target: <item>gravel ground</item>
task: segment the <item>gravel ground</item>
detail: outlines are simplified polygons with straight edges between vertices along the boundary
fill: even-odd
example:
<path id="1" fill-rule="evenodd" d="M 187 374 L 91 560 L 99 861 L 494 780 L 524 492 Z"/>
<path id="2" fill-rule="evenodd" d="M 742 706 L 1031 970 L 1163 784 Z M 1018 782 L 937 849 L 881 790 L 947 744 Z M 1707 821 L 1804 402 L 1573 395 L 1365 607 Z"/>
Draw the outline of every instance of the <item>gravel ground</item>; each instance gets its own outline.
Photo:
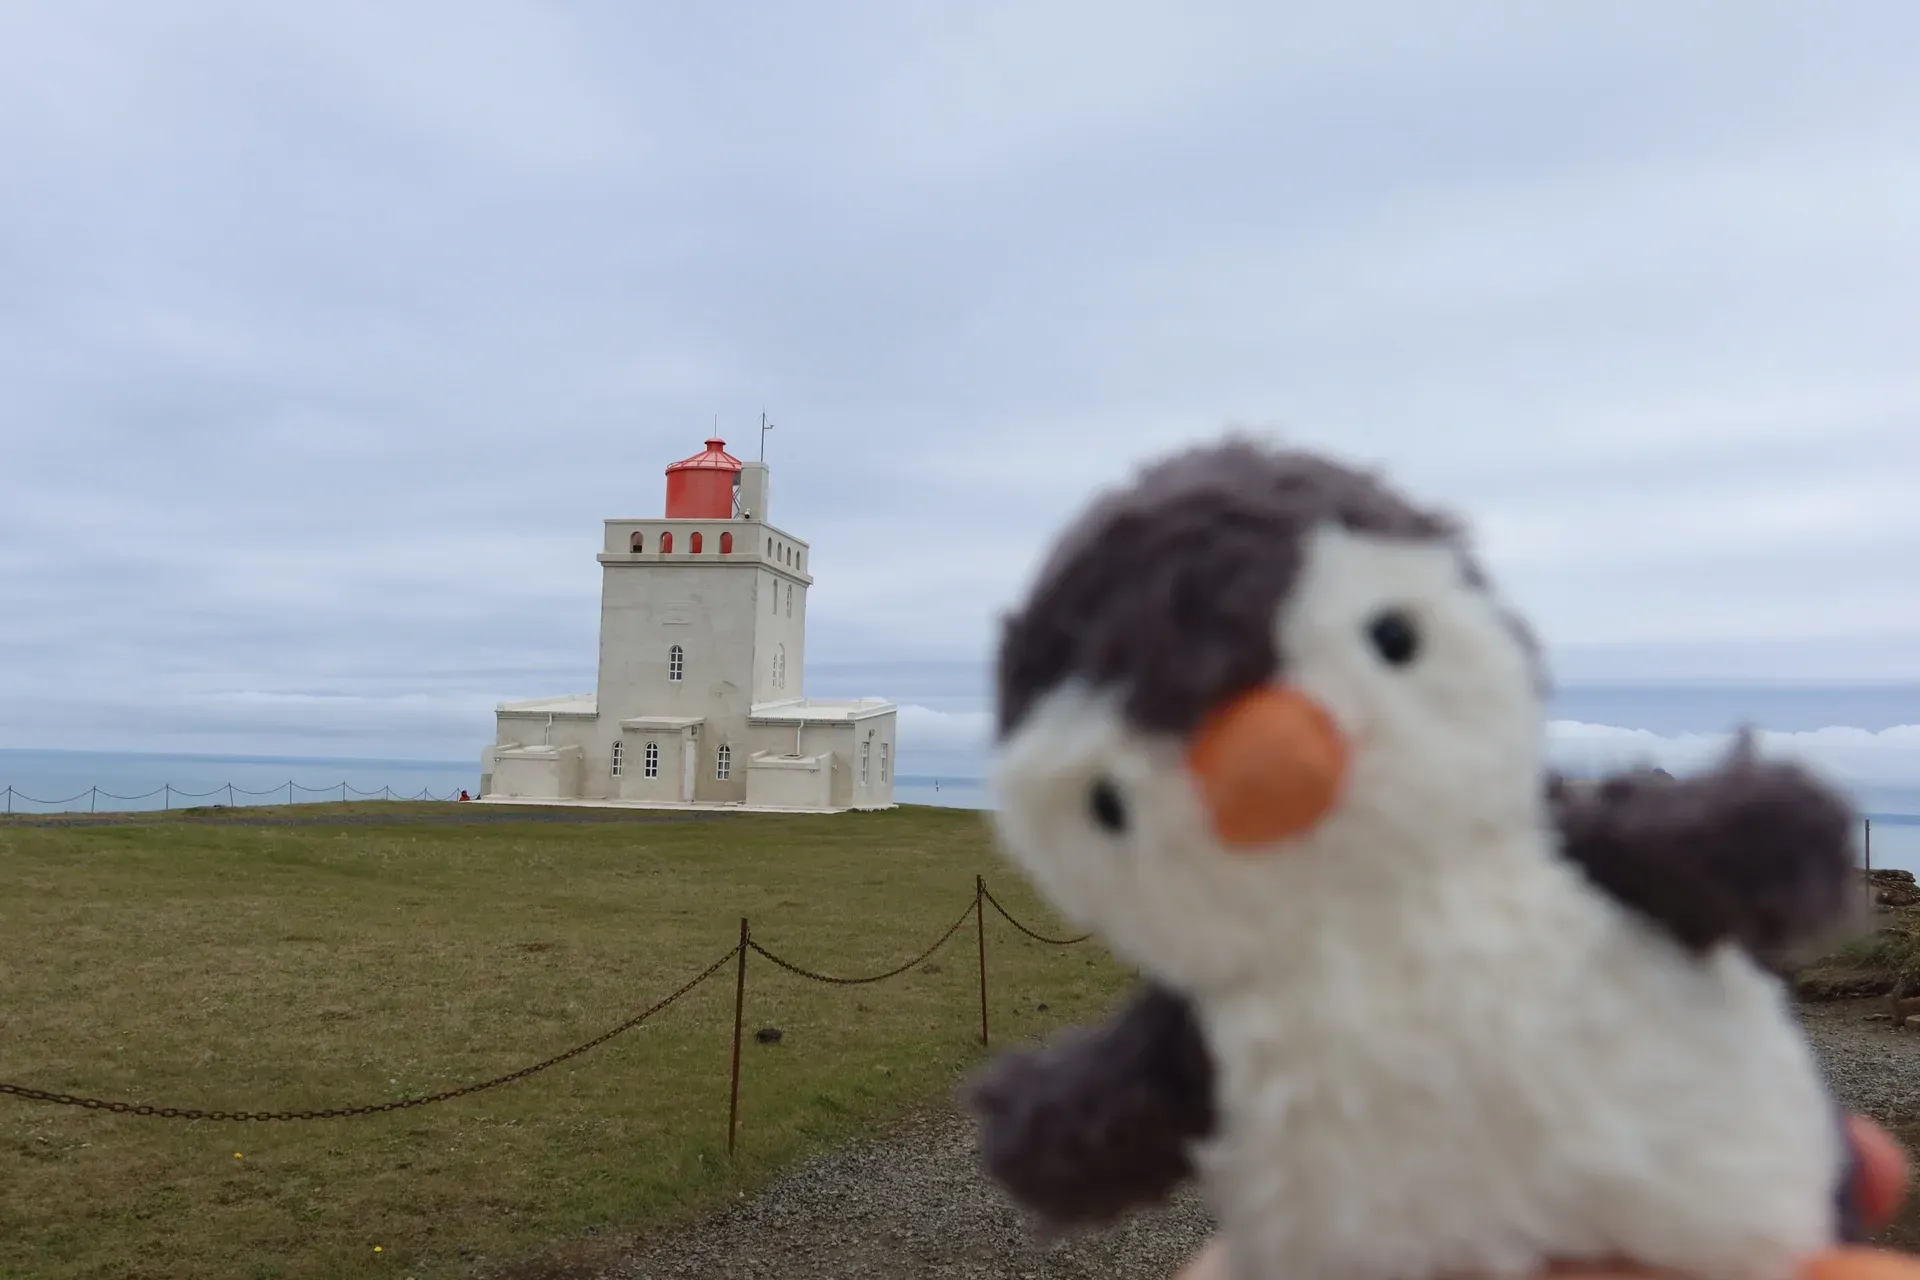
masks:
<path id="1" fill-rule="evenodd" d="M 1886 1000 L 1872 999 L 1802 1007 L 1802 1021 L 1842 1104 L 1852 1111 L 1885 1123 L 1902 1123 L 1920 1119 L 1920 1031 L 1894 1031 L 1888 1023 L 1865 1021 L 1867 1015 L 1885 1010 Z"/>
<path id="2" fill-rule="evenodd" d="M 1137 1280 L 1166 1280 L 1199 1248 L 1211 1227 L 1205 1211 L 1191 1194 L 1155 1213 L 1139 1215 L 1108 1232 L 1046 1243 L 1037 1240 L 1019 1210 L 977 1172 L 971 1121 L 951 1113 L 915 1117 L 881 1140 L 858 1143 L 798 1168 L 752 1199 L 700 1226 L 656 1242 L 602 1273 L 600 1280 L 866 1280 L 883 1277 L 905 1280 Z"/>
<path id="3" fill-rule="evenodd" d="M 1166 1280 L 1199 1248 L 1211 1226 L 1205 1210 L 1190 1194 L 1164 1210 L 1134 1218 L 1107 1232 L 1048 1244 L 1036 1239 L 1019 1210 L 977 1172 L 971 1124 L 962 1117 L 945 1112 L 913 1118 L 882 1139 L 853 1145 L 793 1170 L 755 1197 L 703 1223 L 653 1242 L 601 1273 L 600 1280 L 855 1280 L 890 1276 L 905 1280 L 1150 1280 Z M 1884 1002 L 1856 1001 L 1805 1009 L 1804 1022 L 1838 1096 L 1849 1109 L 1884 1121 L 1920 1118 L 1920 1035 L 1864 1020 Z"/>

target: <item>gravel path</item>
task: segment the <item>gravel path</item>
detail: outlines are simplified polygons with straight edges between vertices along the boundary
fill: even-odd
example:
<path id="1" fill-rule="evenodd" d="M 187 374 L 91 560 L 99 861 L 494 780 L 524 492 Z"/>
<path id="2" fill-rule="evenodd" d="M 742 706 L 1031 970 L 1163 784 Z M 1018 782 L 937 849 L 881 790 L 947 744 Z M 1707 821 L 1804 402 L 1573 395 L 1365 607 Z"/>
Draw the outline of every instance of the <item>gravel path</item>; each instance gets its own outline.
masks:
<path id="1" fill-rule="evenodd" d="M 1802 1007 L 1802 1021 L 1841 1103 L 1852 1111 L 1885 1123 L 1902 1123 L 1920 1119 L 1920 1031 L 1894 1031 L 1887 1022 L 1866 1022 L 1866 1016 L 1886 1009 L 1885 999 L 1868 999 Z"/>
<path id="2" fill-rule="evenodd" d="M 977 1171 L 970 1121 L 944 1112 L 913 1118 L 880 1140 L 859 1143 L 808 1163 L 775 1181 L 759 1196 L 692 1228 L 653 1242 L 601 1274 L 600 1280 L 859 1280 L 882 1277 L 904 1280 L 1166 1280 L 1197 1250 L 1211 1228 L 1205 1209 L 1190 1195 L 1155 1213 L 1138 1216 L 1108 1232 L 1046 1244 L 1036 1240 L 1020 1212 Z M 1856 1001 L 1805 1009 L 1804 1022 L 1839 1097 L 1848 1108 L 1884 1121 L 1920 1118 L 1920 1035 L 1863 1020 L 1884 1002 Z"/>
<path id="3" fill-rule="evenodd" d="M 913 1118 L 882 1139 L 852 1145 L 786 1174 L 753 1199 L 700 1226 L 645 1247 L 602 1275 L 600 1280 L 894 1280 L 1145 1280 L 1165 1280 L 1199 1248 L 1211 1227 L 1205 1211 L 1191 1194 L 1160 1211 L 1138 1216 L 1108 1232 L 1045 1244 L 1035 1239 L 1019 1210 L 977 1172 L 971 1121 L 949 1112 Z"/>

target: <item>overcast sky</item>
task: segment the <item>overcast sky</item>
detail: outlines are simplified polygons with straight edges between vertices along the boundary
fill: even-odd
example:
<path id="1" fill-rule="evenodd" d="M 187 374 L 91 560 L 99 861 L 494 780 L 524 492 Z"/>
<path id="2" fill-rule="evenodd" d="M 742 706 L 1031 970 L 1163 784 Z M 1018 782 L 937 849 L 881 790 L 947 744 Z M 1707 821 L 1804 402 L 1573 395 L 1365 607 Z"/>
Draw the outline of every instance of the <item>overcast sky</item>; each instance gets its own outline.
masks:
<path id="1" fill-rule="evenodd" d="M 1468 512 L 1501 584 L 1548 638 L 1562 676 L 1920 676 L 1920 76 L 1920 6 L 1909 4 L 1346 3 L 1018 2 L 641 5 L 629 3 L 211 3 L 0 0 L 0 744 L 476 755 L 496 701 L 592 688 L 602 518 L 658 514 L 666 463 L 697 451 L 712 422 L 744 457 L 767 410 L 775 522 L 813 543 L 812 689 L 889 695 L 947 712 L 980 705 L 975 666 L 1047 538 L 1089 494 L 1162 448 L 1239 422 L 1389 466 L 1415 491 Z"/>

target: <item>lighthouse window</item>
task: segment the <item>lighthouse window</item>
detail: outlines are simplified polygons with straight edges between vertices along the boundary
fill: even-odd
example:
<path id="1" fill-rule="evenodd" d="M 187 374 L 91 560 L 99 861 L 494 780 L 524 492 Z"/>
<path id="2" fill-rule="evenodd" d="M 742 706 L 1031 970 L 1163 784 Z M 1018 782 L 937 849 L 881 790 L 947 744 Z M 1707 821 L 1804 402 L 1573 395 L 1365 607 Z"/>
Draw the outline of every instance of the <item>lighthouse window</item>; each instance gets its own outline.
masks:
<path id="1" fill-rule="evenodd" d="M 684 675 L 684 651 L 681 645 L 676 644 L 671 647 L 668 656 L 668 679 L 672 682 L 678 682 L 682 680 Z"/>
<path id="2" fill-rule="evenodd" d="M 611 753 L 611 777 L 620 777 L 622 773 L 623 744 L 617 740 L 612 744 Z"/>
<path id="3" fill-rule="evenodd" d="M 644 776 L 648 778 L 658 778 L 660 774 L 660 754 L 658 742 L 647 742 L 644 749 Z"/>
<path id="4" fill-rule="evenodd" d="M 731 749 L 730 744 L 722 744 L 716 749 L 715 760 L 716 779 L 720 781 L 726 781 L 730 779 L 731 762 Z"/>
<path id="5" fill-rule="evenodd" d="M 770 536 L 767 540 L 767 548 L 766 553 L 769 558 L 771 558 L 773 554 L 773 540 Z"/>
<path id="6" fill-rule="evenodd" d="M 788 584 L 786 588 L 786 616 L 790 618 L 792 614 L 793 592 L 792 585 Z"/>
<path id="7" fill-rule="evenodd" d="M 689 549 L 692 554 L 699 554 L 702 550 L 702 534 L 697 531 L 690 534 L 689 545 Z"/>
<path id="8" fill-rule="evenodd" d="M 630 544 L 630 548 L 633 553 L 640 553 L 644 551 L 645 547 L 645 534 L 642 532 L 637 532 L 631 535 Z"/>
<path id="9" fill-rule="evenodd" d="M 659 549 L 662 554 L 670 554 L 673 549 L 673 540 L 672 533 L 670 531 L 661 533 L 660 545 Z"/>
<path id="10" fill-rule="evenodd" d="M 883 742 L 880 748 L 880 755 L 879 774 L 880 780 L 883 784 L 888 782 L 890 778 L 890 744 Z"/>
<path id="11" fill-rule="evenodd" d="M 730 555 L 733 550 L 733 536 L 731 532 L 724 532 L 720 535 L 719 548 L 720 555 Z"/>
<path id="12" fill-rule="evenodd" d="M 864 740 L 861 744 L 860 763 L 860 783 L 863 787 L 869 783 L 869 759 L 871 743 Z"/>
<path id="13" fill-rule="evenodd" d="M 779 585 L 777 579 L 773 584 L 770 593 L 770 612 L 777 616 L 779 611 Z"/>

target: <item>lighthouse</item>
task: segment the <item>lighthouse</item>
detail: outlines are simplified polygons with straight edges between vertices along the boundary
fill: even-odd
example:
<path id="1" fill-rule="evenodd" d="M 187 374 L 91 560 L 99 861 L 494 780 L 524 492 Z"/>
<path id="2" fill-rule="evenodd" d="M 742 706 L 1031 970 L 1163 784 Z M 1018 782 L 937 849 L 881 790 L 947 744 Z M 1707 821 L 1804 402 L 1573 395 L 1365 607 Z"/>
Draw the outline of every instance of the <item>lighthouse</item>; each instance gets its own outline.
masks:
<path id="1" fill-rule="evenodd" d="M 498 704 L 495 740 L 482 755 L 482 801 L 818 812 L 892 807 L 898 707 L 886 699 L 818 700 L 804 695 L 805 620 L 812 575 L 810 546 L 769 521 L 769 467 L 735 458 L 715 436 L 699 452 L 667 466 L 663 516 L 604 521 L 598 677 L 596 692 Z"/>

